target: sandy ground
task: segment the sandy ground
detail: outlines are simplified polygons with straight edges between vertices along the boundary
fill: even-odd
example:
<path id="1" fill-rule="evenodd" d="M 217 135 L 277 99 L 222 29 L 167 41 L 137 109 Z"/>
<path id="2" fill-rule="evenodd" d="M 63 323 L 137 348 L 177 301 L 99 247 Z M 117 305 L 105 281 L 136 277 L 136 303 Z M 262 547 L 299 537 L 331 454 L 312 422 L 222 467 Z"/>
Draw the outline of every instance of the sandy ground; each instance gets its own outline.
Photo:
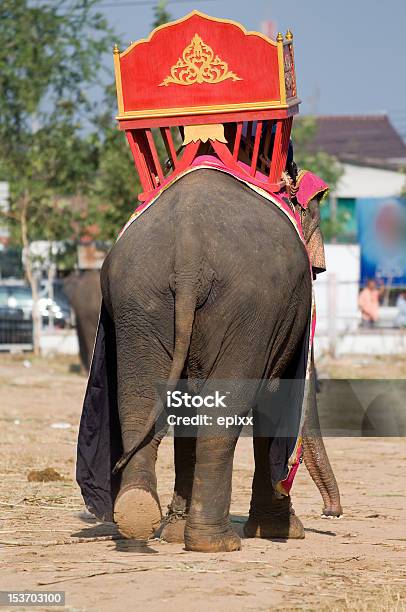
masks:
<path id="1" fill-rule="evenodd" d="M 143 550 L 117 536 L 114 526 L 99 524 L 84 515 L 80 494 L 74 480 L 75 443 L 85 381 L 83 376 L 69 372 L 69 360 L 30 361 L 31 367 L 23 364 L 23 357 L 0 356 L 0 590 L 65 590 L 66 609 L 103 611 L 142 610 L 189 611 L 234 610 L 405 610 L 405 474 L 406 444 L 404 439 L 343 438 L 326 440 L 326 444 L 341 490 L 345 515 L 340 519 L 322 519 L 319 494 L 303 465 L 296 480 L 293 498 L 296 511 L 304 523 L 307 537 L 302 541 L 243 540 L 242 552 L 223 554 L 187 553 L 181 545 L 169 545 L 154 539 Z M 235 528 L 240 531 L 248 510 L 253 464 L 251 441 L 245 438 L 238 443 L 234 466 L 232 511 Z M 393 378 L 393 361 L 364 359 L 355 364 L 348 360 L 338 363 L 325 360 L 321 369 L 333 376 L 355 372 L 358 377 L 373 375 L 383 377 L 385 368 Z M 159 491 L 163 509 L 168 504 L 173 484 L 172 441 L 165 438 L 160 450 L 158 470 Z M 30 482 L 27 478 L 29 471 L 54 467 L 65 479 L 47 483 Z M 396 363 L 396 376 L 405 376 L 405 361 Z M 64 429 L 51 427 L 56 423 L 70 424 Z"/>

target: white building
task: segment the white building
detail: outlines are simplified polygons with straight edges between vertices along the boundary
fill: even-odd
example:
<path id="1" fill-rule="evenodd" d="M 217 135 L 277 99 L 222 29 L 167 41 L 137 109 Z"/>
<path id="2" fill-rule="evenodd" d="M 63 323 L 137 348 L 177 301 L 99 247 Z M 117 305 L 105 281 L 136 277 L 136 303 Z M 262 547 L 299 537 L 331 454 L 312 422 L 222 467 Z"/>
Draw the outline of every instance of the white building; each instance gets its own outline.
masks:
<path id="1" fill-rule="evenodd" d="M 384 169 L 345 163 L 342 166 L 344 172 L 338 183 L 334 196 L 339 199 L 376 198 L 382 198 L 400 195 L 405 185 L 406 176 L 397 170 L 389 169 Z"/>

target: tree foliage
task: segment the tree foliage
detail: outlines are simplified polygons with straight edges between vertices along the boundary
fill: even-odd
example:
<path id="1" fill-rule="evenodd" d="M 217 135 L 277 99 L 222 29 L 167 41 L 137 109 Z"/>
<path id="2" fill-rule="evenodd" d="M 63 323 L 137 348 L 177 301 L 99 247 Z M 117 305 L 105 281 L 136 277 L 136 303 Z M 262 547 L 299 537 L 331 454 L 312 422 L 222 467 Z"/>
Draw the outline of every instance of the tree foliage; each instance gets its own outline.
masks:
<path id="1" fill-rule="evenodd" d="M 103 17 L 92 10 L 95 0 L 75 0 L 67 12 L 61 13 L 57 6 L 32 7 L 27 0 L 3 0 L 0 6 L 0 92 L 0 180 L 9 181 L 10 187 L 12 216 L 19 220 L 23 207 L 27 215 L 27 229 L 30 239 L 53 237 L 57 239 L 66 235 L 70 220 L 75 212 L 70 199 L 87 193 L 98 159 L 97 140 L 84 134 L 95 111 L 91 89 L 98 82 L 102 55 L 106 48 L 111 48 L 112 35 Z"/>
<path id="2" fill-rule="evenodd" d="M 154 15 L 153 28 L 157 28 L 157 27 L 166 23 L 172 19 L 171 15 L 167 9 L 167 0 L 159 0 L 154 9 Z"/>
<path id="3" fill-rule="evenodd" d="M 115 85 L 106 86 L 103 104 L 104 110 L 97 117 L 94 124 L 99 140 L 99 149 L 98 166 L 95 173 L 89 200 L 89 206 L 87 212 L 89 223 L 97 225 L 99 230 L 98 237 L 103 240 L 112 240 L 134 210 L 137 205 L 137 195 L 141 190 L 141 186 L 130 149 L 123 132 L 118 129 L 114 114 L 116 107 L 116 94 Z M 155 5 L 153 27 L 155 28 L 170 21 L 172 17 L 167 8 L 167 0 L 161 0 Z M 158 156 L 163 159 L 168 157 L 161 141 L 157 139 Z"/>
<path id="4" fill-rule="evenodd" d="M 21 242 L 21 219 L 22 201 L 27 215 L 28 241 L 39 239 L 78 239 L 84 234 L 111 241 L 136 206 L 140 185 L 125 135 L 119 130 L 115 119 L 116 97 L 114 84 L 100 88 L 99 83 L 104 80 L 102 70 L 106 52 L 112 49 L 114 37 L 103 16 L 96 11 L 99 0 L 77 0 L 33 7 L 28 0 L 3 0 L 0 6 L 0 36 L 2 43 L 0 50 L 0 179 L 10 182 L 12 231 L 15 242 Z M 171 18 L 164 1 L 155 6 L 154 25 L 160 25 Z"/>
<path id="5" fill-rule="evenodd" d="M 316 134 L 317 126 L 316 119 L 310 115 L 298 118 L 295 122 L 292 136 L 294 148 L 294 157 L 296 162 L 299 167 L 309 170 L 320 176 L 330 186 L 330 192 L 334 191 L 341 176 L 342 176 L 343 170 L 338 160 L 334 157 L 323 151 L 313 152 L 310 148 Z M 344 227 L 348 220 L 345 212 L 332 214 L 330 207 L 328 215 L 322 215 L 322 229 L 325 240 L 329 241 L 342 232 Z M 328 202 L 321 205 L 328 206 Z"/>
<path id="6" fill-rule="evenodd" d="M 60 239 L 72 234 L 74 217 L 80 218 L 84 197 L 88 192 L 98 160 L 97 138 L 83 135 L 96 110 L 90 95 L 91 87 L 98 83 L 103 51 L 112 46 L 112 35 L 104 18 L 92 10 L 97 0 L 75 0 L 67 6 L 63 3 L 34 6 L 26 0 L 1 0 L 0 12 L 0 179 L 10 183 L 10 218 L 15 239 L 23 245 L 25 272 L 33 293 L 34 351 L 39 353 L 39 335 L 38 288 L 30 245 L 34 239 Z M 81 206 L 73 206 L 74 200 Z"/>
<path id="7" fill-rule="evenodd" d="M 296 163 L 300 167 L 311 171 L 318 175 L 329 184 L 331 191 L 335 188 L 339 179 L 342 175 L 342 168 L 337 159 L 323 151 L 312 153 L 310 147 L 315 137 L 317 129 L 316 119 L 312 116 L 305 116 L 299 118 L 295 121 L 292 136 L 294 147 L 294 155 Z"/>
<path id="8" fill-rule="evenodd" d="M 94 123 L 98 141 L 98 163 L 93 177 L 88 199 L 87 218 L 89 224 L 96 225 L 98 229 L 97 236 L 101 241 L 113 241 L 137 205 L 137 195 L 142 190 L 131 152 L 124 133 L 118 129 L 114 111 L 116 107 L 116 97 L 115 84 L 105 88 L 104 112 L 97 116 Z"/>

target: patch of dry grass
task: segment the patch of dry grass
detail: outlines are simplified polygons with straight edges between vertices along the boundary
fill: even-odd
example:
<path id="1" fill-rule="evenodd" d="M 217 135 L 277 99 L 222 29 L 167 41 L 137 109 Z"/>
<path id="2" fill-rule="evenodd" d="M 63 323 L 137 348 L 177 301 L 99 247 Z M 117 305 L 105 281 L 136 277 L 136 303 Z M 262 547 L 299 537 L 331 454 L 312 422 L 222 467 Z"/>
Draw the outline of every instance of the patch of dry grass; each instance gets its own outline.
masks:
<path id="1" fill-rule="evenodd" d="M 345 379 L 406 379 L 406 356 L 397 355 L 393 356 L 381 355 L 383 356 L 359 355 L 347 355 L 336 359 L 326 356 L 322 356 L 318 359 L 316 364 L 321 377 L 326 376 L 330 378 Z"/>

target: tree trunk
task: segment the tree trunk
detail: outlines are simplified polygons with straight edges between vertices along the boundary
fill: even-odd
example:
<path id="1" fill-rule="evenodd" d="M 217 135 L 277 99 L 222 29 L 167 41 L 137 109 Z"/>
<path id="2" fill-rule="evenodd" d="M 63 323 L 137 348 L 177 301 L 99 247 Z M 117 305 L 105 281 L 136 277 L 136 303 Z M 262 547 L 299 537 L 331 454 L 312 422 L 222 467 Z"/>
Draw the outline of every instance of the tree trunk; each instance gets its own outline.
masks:
<path id="1" fill-rule="evenodd" d="M 25 253 L 24 264 L 24 268 L 26 276 L 31 288 L 33 303 L 32 317 L 33 321 L 33 351 L 35 356 L 40 356 L 40 343 L 41 319 L 39 309 L 39 296 L 37 279 L 34 272 L 32 262 L 31 255 L 29 249 L 29 242 L 28 229 L 27 214 L 29 202 L 29 194 L 25 191 L 22 199 L 20 215 L 20 222 L 22 245 Z"/>

